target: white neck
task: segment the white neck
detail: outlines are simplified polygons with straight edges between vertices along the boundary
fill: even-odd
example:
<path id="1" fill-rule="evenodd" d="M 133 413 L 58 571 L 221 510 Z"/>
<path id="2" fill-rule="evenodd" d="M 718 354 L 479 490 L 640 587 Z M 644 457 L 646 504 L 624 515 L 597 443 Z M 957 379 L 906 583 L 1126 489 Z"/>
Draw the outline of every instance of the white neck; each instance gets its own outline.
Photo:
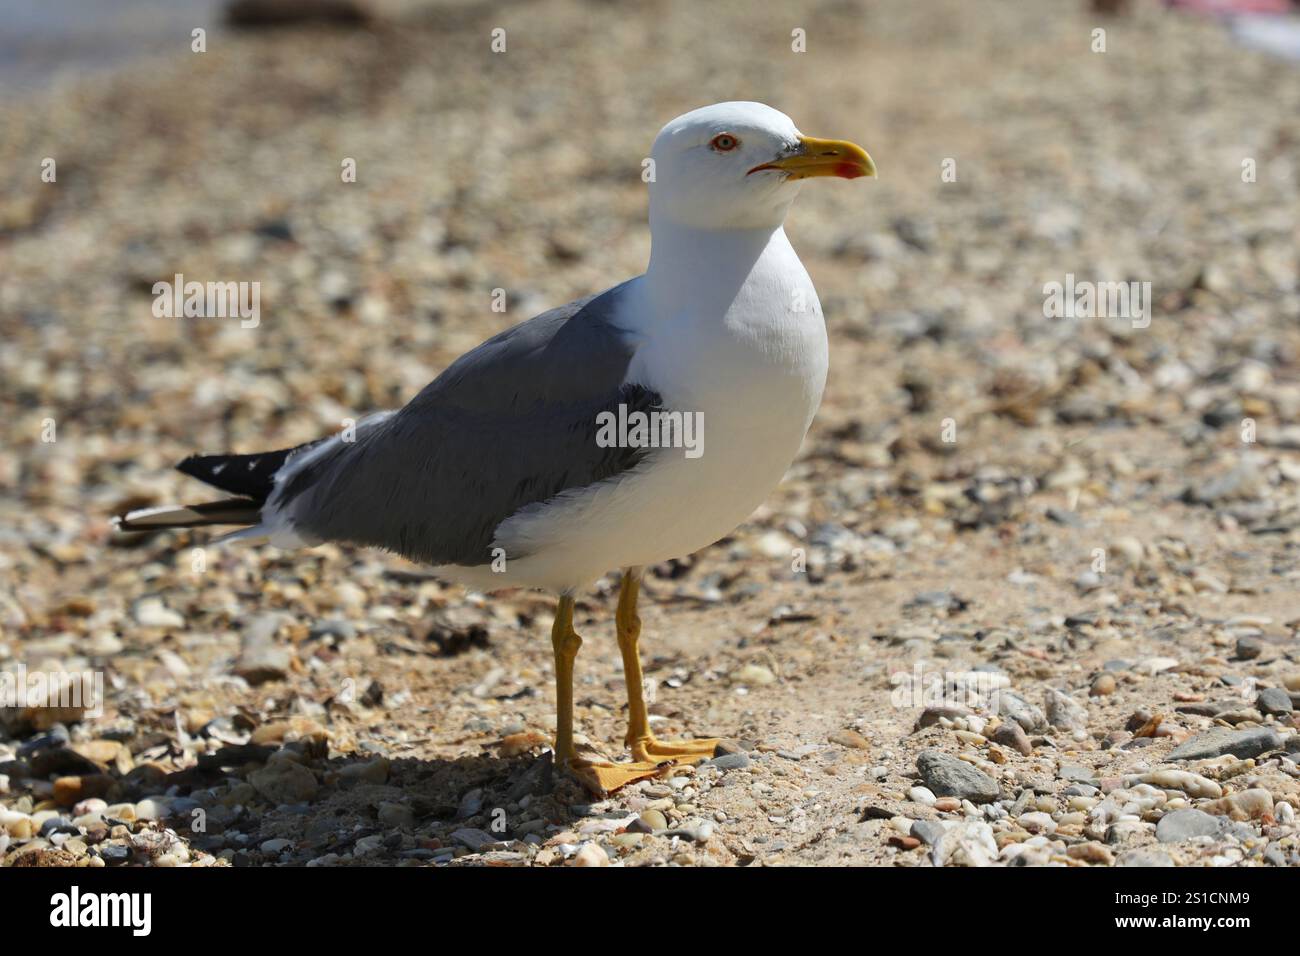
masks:
<path id="1" fill-rule="evenodd" d="M 765 252 L 774 245 L 789 248 L 781 225 L 748 229 L 700 229 L 657 218 L 651 213 L 652 250 L 644 279 L 652 297 L 663 306 L 689 299 L 694 311 L 704 314 L 724 312 L 756 269 Z"/>

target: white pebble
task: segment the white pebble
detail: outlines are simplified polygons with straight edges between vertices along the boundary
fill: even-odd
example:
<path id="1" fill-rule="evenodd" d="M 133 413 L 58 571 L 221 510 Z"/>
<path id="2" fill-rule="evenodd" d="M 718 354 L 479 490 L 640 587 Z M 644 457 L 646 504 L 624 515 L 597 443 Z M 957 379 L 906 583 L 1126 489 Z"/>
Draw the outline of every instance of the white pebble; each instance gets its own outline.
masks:
<path id="1" fill-rule="evenodd" d="M 935 803 L 937 798 L 933 792 L 926 787 L 922 786 L 914 786 L 908 790 L 908 796 L 911 801 L 927 806 L 931 806 Z"/>

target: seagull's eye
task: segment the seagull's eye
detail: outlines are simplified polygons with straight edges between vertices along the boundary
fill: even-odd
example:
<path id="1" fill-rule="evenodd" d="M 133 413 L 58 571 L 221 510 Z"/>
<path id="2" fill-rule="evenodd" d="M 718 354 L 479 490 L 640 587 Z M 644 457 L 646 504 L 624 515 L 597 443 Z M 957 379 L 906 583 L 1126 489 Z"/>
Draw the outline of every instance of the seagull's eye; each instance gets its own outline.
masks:
<path id="1" fill-rule="evenodd" d="M 728 133 L 724 133 L 716 136 L 711 140 L 709 145 L 711 149 L 720 152 L 729 152 L 737 148 L 740 144 L 739 140 L 734 136 Z"/>

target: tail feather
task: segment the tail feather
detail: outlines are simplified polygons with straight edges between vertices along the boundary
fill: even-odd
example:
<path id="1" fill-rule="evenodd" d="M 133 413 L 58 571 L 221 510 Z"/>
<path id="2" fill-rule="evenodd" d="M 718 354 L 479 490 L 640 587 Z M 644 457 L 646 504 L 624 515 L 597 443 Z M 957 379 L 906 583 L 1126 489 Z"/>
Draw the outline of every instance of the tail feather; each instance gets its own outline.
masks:
<path id="1" fill-rule="evenodd" d="M 192 455 L 176 466 L 178 470 L 226 492 L 264 502 L 273 491 L 275 475 L 284 465 L 290 456 L 319 444 L 319 440 L 290 448 L 261 453 L 240 455 L 232 454 Z"/>
<path id="2" fill-rule="evenodd" d="M 216 525 L 253 525 L 259 521 L 261 503 L 247 498 L 233 498 L 218 501 L 182 506 L 164 506 L 134 510 L 113 519 L 116 529 L 123 532 L 152 531 L 167 529 L 201 527 Z"/>
<path id="3" fill-rule="evenodd" d="M 179 471 L 238 497 L 190 505 L 172 505 L 134 510 L 113 519 L 114 528 L 123 532 L 138 532 L 223 525 L 243 526 L 243 530 L 226 535 L 223 539 L 255 537 L 263 534 L 259 526 L 261 509 L 275 489 L 275 477 L 292 456 L 330 439 L 326 438 L 290 448 L 254 454 L 191 455 L 176 466 Z"/>

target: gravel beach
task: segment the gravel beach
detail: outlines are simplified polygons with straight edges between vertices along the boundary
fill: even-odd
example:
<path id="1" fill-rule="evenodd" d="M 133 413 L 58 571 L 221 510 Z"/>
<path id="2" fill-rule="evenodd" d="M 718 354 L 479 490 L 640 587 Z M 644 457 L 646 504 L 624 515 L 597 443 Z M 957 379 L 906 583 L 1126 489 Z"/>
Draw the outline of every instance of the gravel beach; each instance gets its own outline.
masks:
<path id="1" fill-rule="evenodd" d="M 535 3 L 377 3 L 368 26 L 212 31 L 201 54 L 178 32 L 174 51 L 0 102 L 0 636 L 0 674 L 98 677 L 103 697 L 80 706 L 0 706 L 0 866 L 562 866 L 567 865 L 1300 866 L 1300 65 L 1241 48 L 1217 22 L 1140 3 L 1126 16 L 1100 17 L 1080 2 L 822 2 L 779 11 L 742 3 L 620 5 L 542 0 Z M 474 595 L 382 552 L 327 546 L 299 553 L 213 544 L 209 534 L 115 535 L 110 515 L 204 494 L 170 466 L 194 451 L 283 449 L 403 402 L 467 348 L 533 314 L 641 272 L 649 249 L 641 161 L 658 126 L 684 110 L 727 98 L 767 101 L 813 134 L 851 138 L 871 150 L 880 179 L 804 190 L 786 227 L 820 292 L 832 349 L 826 397 L 797 462 L 763 507 L 727 540 L 646 573 L 643 648 L 656 734 L 726 738 L 715 759 L 595 800 L 549 765 L 555 703 L 549 636 L 554 600 L 532 592 Z M 626 718 L 611 576 L 578 599 L 577 729 L 593 749 L 618 757 Z M 156 317 L 152 287 L 174 278 L 261 283 L 259 319 Z M 1049 285 L 1137 282 L 1145 315 L 1048 315 Z"/>

